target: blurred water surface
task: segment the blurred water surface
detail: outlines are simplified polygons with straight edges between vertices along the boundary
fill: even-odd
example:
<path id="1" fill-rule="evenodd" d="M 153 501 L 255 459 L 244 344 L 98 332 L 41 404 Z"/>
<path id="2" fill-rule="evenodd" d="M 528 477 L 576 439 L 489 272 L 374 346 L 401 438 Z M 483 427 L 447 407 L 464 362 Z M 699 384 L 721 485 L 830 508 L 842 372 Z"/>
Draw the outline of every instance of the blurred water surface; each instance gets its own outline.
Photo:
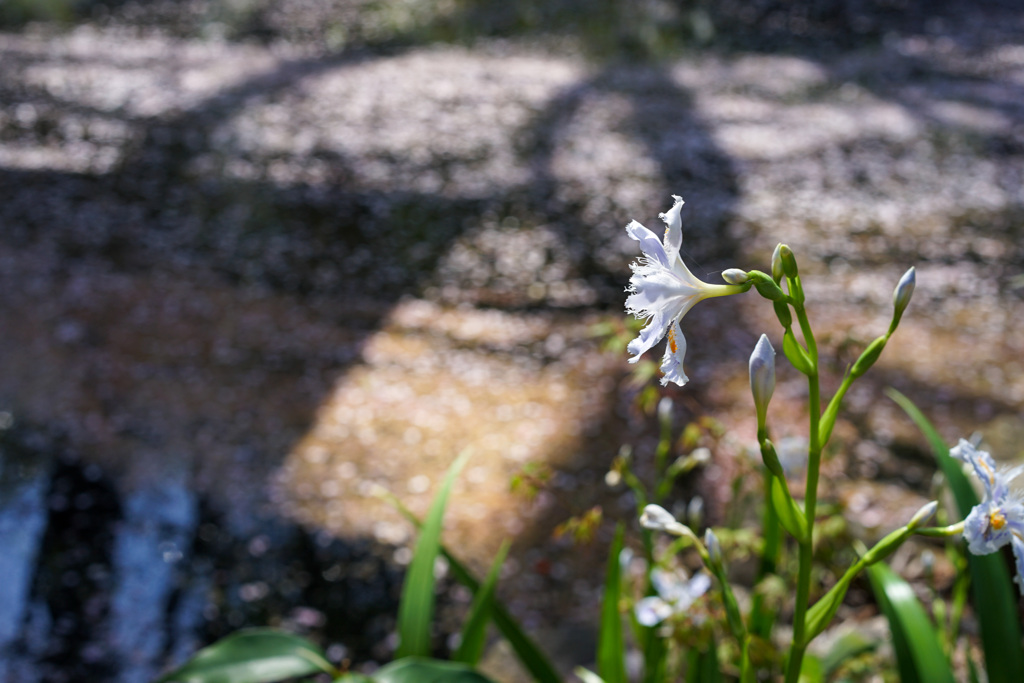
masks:
<path id="1" fill-rule="evenodd" d="M 517 539 L 504 589 L 516 612 L 569 666 L 589 659 L 603 550 L 551 539 L 555 524 L 600 502 L 610 517 L 630 515 L 630 497 L 605 485 L 603 476 L 621 443 L 633 443 L 642 469 L 656 432 L 635 405 L 624 356 L 603 352 L 592 326 L 619 318 L 634 247 L 621 228 L 633 217 L 653 228 L 673 193 L 685 196 L 685 258 L 710 282 L 726 267 L 765 268 L 776 241 L 790 242 L 801 260 L 814 317 L 836 374 L 887 324 L 892 286 L 910 264 L 919 270 L 915 300 L 874 375 L 852 391 L 827 473 L 830 492 L 870 535 L 917 509 L 927 495 L 932 469 L 911 428 L 878 392 L 890 384 L 921 402 L 951 440 L 980 428 L 1002 458 L 1020 458 L 1024 398 L 1021 229 L 1024 207 L 1024 13 L 1009 2 L 874 2 L 634 3 L 330 2 L 188 2 L 5 4 L 0 54 L 0 404 L 3 415 L 0 524 L 8 549 L 0 567 L 0 676 L 12 681 L 145 680 L 204 643 L 239 626 L 271 623 L 316 634 L 338 660 L 383 661 L 411 530 L 372 494 L 384 486 L 422 513 L 444 468 L 464 446 L 476 453 L 454 495 L 449 540 L 479 569 L 506 535 Z M 744 362 L 759 333 L 776 327 L 750 295 L 699 306 L 687 317 L 689 386 L 672 394 L 680 424 L 710 414 L 735 430 L 678 494 L 705 493 L 710 521 L 724 520 L 729 482 L 754 439 Z M 800 380 L 783 373 L 775 404 L 780 435 L 799 435 Z M 553 467 L 551 484 L 531 501 L 509 491 L 509 478 L 536 461 Z M 441 616 L 449 632 L 467 596 L 450 590 Z"/>

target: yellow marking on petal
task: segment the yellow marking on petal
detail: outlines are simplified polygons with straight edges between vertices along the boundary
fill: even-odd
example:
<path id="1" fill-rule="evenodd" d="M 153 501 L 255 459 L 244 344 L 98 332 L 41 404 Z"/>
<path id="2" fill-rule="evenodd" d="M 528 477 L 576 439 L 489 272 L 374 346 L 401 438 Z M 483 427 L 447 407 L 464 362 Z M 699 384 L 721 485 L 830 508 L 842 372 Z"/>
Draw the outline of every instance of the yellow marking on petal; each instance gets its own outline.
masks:
<path id="1" fill-rule="evenodd" d="M 989 523 L 991 527 L 998 531 L 1005 527 L 1007 522 L 1005 516 L 1001 511 L 997 510 L 989 515 Z"/>
<path id="2" fill-rule="evenodd" d="M 668 343 L 672 353 L 677 353 L 678 347 L 677 342 L 675 336 L 674 329 L 670 328 L 668 331 Z"/>
<path id="3" fill-rule="evenodd" d="M 994 474 L 985 462 L 984 460 L 979 459 L 978 461 L 987 474 L 989 479 L 990 484 L 995 484 L 994 478 Z"/>

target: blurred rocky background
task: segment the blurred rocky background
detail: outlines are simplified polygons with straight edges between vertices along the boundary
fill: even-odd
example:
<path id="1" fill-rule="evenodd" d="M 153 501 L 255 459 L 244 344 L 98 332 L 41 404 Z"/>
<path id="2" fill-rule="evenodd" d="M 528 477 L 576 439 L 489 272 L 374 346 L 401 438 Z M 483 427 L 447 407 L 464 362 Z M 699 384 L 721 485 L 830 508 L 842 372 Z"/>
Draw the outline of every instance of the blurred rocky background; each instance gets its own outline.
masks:
<path id="1" fill-rule="evenodd" d="M 951 441 L 978 430 L 1001 459 L 1021 458 L 1024 440 L 1024 12 L 1016 1 L 989 0 L 550 0 L 1 0 L 0 5 L 0 515 L 0 681 L 144 681 L 234 628 L 270 624 L 314 635 L 336 660 L 367 668 L 390 657 L 395 605 L 414 535 L 375 493 L 383 487 L 422 514 L 444 469 L 465 446 L 475 453 L 452 498 L 447 539 L 474 568 L 483 569 L 504 537 L 516 539 L 499 593 L 565 668 L 591 661 L 608 522 L 586 547 L 552 535 L 558 523 L 601 504 L 605 519 L 632 518 L 635 500 L 604 477 L 621 445 L 631 444 L 638 469 L 649 468 L 657 432 L 648 391 L 601 332 L 624 335 L 623 292 L 637 249 L 621 229 L 633 217 L 653 228 L 673 193 L 684 195 L 684 254 L 694 271 L 711 282 L 727 267 L 767 269 L 774 244 L 787 241 L 798 255 L 834 386 L 843 369 L 888 323 L 892 288 L 907 266 L 918 267 L 916 299 L 876 369 L 852 391 L 826 467 L 827 491 L 860 536 L 872 537 L 898 524 L 929 497 L 934 468 L 922 440 L 881 390 L 893 385 L 917 401 Z M 689 386 L 671 390 L 677 427 L 703 425 L 678 449 L 709 445 L 713 458 L 676 489 L 682 506 L 699 491 L 711 524 L 743 515 L 728 505 L 731 482 L 750 467 L 754 435 L 745 361 L 761 331 L 778 340 L 770 309 L 752 294 L 699 305 L 687 318 Z M 801 378 L 786 367 L 773 405 L 779 437 L 800 437 Z M 469 597 L 451 585 L 443 597 L 436 647 L 444 652 Z M 516 676 L 497 645 L 490 666 L 505 681 Z M 848 615 L 869 599 L 854 589 Z M 532 496 L 510 481 L 537 483 Z M 897 556 L 905 575 L 921 570 Z"/>

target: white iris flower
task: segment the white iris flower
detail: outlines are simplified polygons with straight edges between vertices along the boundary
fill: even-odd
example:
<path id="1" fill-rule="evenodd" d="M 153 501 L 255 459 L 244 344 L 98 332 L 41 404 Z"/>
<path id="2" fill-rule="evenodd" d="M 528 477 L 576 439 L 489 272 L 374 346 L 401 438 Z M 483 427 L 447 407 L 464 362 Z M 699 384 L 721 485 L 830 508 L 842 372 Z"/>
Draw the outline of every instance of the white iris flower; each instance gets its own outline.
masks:
<path id="1" fill-rule="evenodd" d="M 682 234 L 680 212 L 684 201 L 673 194 L 674 204 L 668 212 L 659 215 L 666 225 L 664 240 L 635 220 L 625 226 L 629 236 L 640 243 L 643 256 L 630 266 L 633 272 L 627 292 L 626 310 L 637 318 L 649 320 L 638 337 L 629 343 L 628 350 L 633 356 L 628 360 L 635 363 L 646 352 L 667 336 L 667 346 L 661 367 L 663 374 L 661 385 L 667 385 L 670 381 L 682 386 L 689 380 L 683 370 L 686 342 L 678 322 L 698 302 L 707 298 L 730 295 L 746 291 L 750 285 L 717 285 L 705 283 L 693 275 L 681 260 Z"/>
<path id="2" fill-rule="evenodd" d="M 983 485 L 985 493 L 981 502 L 972 509 L 965 521 L 963 533 L 971 553 L 980 555 L 992 553 L 1009 543 L 1013 551 L 1017 567 L 1016 581 L 1024 595 L 1024 502 L 1019 495 L 1009 489 L 1010 482 L 1024 470 L 1024 465 L 1005 472 L 999 472 L 990 454 L 977 449 L 968 441 L 961 439 L 956 447 L 951 450 L 951 455 L 971 465 L 976 475 Z"/>
<path id="3" fill-rule="evenodd" d="M 651 573 L 651 581 L 658 594 L 641 599 L 635 606 L 635 613 L 637 620 L 641 625 L 649 627 L 655 626 L 675 614 L 682 613 L 689 609 L 695 600 L 707 592 L 711 585 L 711 578 L 705 573 L 701 572 L 688 579 L 678 572 L 668 572 L 655 568 Z"/>

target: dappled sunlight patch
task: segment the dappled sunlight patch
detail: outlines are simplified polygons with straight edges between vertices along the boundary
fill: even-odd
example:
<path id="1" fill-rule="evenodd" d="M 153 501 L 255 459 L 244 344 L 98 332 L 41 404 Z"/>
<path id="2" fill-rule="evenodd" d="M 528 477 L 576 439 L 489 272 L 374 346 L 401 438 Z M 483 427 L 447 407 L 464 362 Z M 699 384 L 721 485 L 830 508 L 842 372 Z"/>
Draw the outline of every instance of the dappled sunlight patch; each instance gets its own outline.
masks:
<path id="1" fill-rule="evenodd" d="M 448 522 L 471 561 L 484 561 L 505 536 L 516 536 L 552 507 L 549 495 L 530 501 L 510 492 L 510 480 L 528 462 L 545 462 L 557 469 L 599 466 L 599 462 L 579 462 L 581 440 L 599 431 L 601 416 L 607 413 L 615 381 L 622 369 L 586 337 L 586 323 L 552 316 L 514 316 L 500 312 L 446 309 L 419 300 L 399 304 L 388 323 L 366 343 L 362 363 L 347 374 L 320 406 L 314 426 L 292 450 L 277 479 L 277 497 L 283 509 L 300 520 L 342 535 L 373 535 L 392 543 L 408 542 L 409 527 L 395 528 L 400 517 L 376 496 L 380 487 L 398 496 L 420 515 L 424 513 L 440 477 L 457 453 L 468 447 L 474 453 L 465 474 L 456 484 Z"/>

